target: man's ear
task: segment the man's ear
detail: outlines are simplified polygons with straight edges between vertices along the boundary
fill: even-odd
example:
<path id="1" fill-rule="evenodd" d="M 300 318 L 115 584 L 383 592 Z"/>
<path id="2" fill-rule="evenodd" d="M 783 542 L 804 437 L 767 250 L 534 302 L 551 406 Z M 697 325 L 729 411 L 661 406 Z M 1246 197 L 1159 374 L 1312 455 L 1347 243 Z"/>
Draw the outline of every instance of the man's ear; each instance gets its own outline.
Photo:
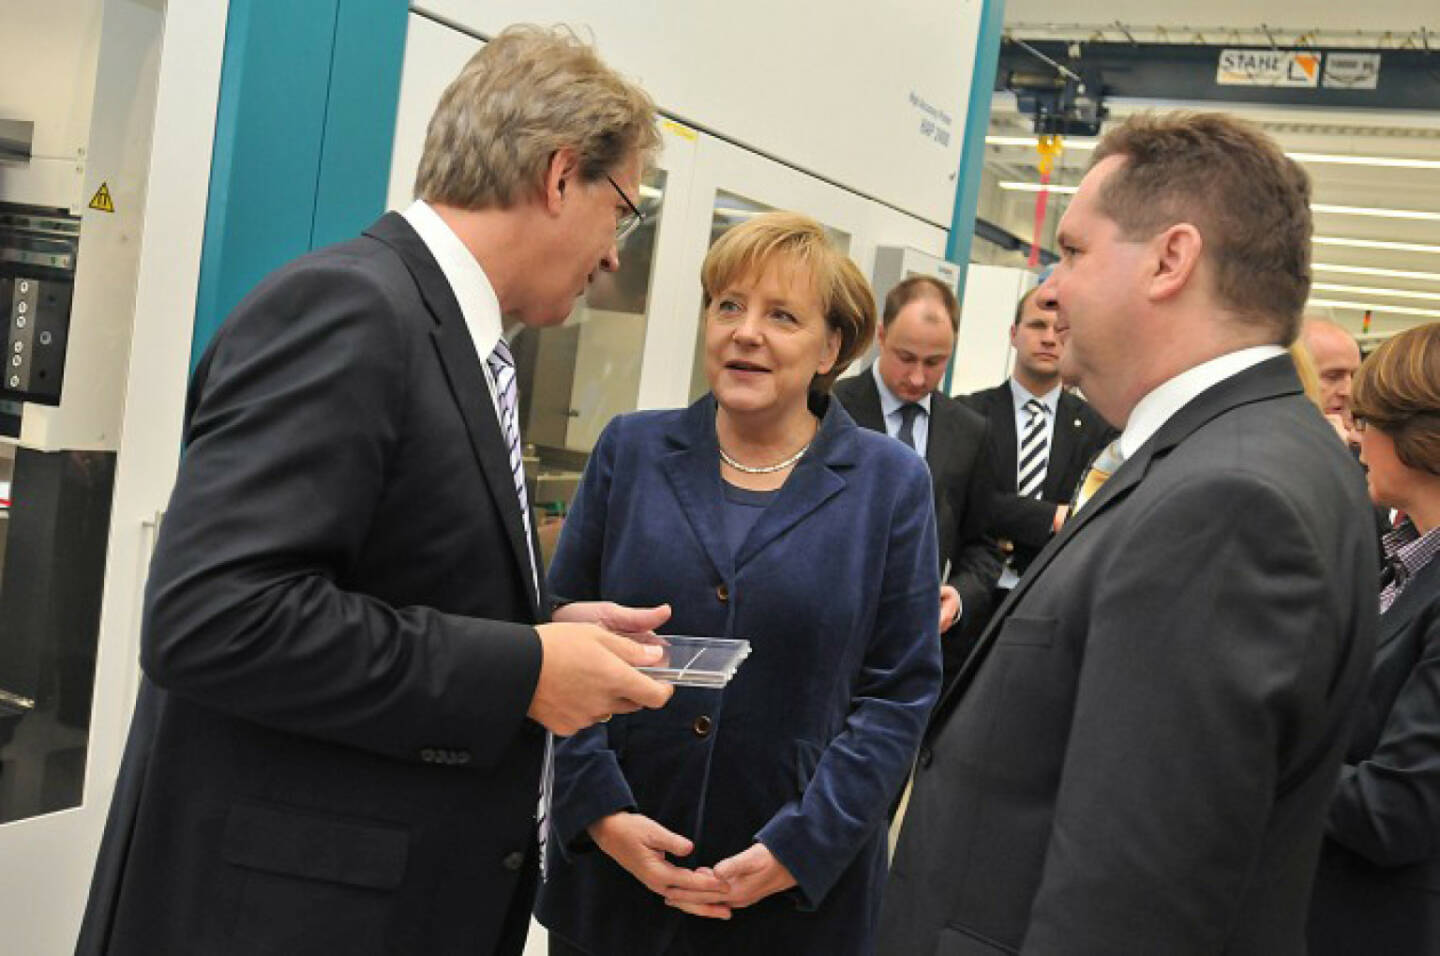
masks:
<path id="1" fill-rule="evenodd" d="M 578 179 L 579 167 L 579 156 L 573 148 L 564 147 L 553 152 L 546 167 L 542 186 L 543 190 L 543 202 L 547 210 L 556 216 L 562 211 L 567 195 L 573 188 Z"/>
<path id="2" fill-rule="evenodd" d="M 1153 270 L 1149 284 L 1149 295 L 1152 300 L 1170 299 L 1178 295 L 1188 287 L 1196 276 L 1204 246 L 1203 238 L 1197 227 L 1190 223 L 1182 222 L 1170 226 L 1152 240 Z"/>

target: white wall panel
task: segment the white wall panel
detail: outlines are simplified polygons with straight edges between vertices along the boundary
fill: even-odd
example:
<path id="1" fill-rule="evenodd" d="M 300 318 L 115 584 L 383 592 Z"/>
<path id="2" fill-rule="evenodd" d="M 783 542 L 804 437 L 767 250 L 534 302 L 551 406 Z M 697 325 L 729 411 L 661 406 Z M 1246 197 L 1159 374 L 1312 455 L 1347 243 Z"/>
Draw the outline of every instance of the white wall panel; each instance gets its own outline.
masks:
<path id="1" fill-rule="evenodd" d="M 972 265 L 968 267 L 960 331 L 950 391 L 952 395 L 967 394 L 997 385 L 1008 376 L 1014 359 L 1008 336 L 1018 298 L 1034 284 L 1034 277 L 1028 270 L 1001 266 Z"/>
<path id="2" fill-rule="evenodd" d="M 528 0 L 499 4 L 467 0 L 426 0 L 412 6 L 489 36 L 512 22 L 567 23 L 589 30 L 606 61 L 641 82 L 666 113 L 942 226 L 950 222 L 980 11 L 980 0 L 891 0 L 882 6 L 871 3 L 802 4 L 755 0 L 596 3 L 583 0 Z"/>

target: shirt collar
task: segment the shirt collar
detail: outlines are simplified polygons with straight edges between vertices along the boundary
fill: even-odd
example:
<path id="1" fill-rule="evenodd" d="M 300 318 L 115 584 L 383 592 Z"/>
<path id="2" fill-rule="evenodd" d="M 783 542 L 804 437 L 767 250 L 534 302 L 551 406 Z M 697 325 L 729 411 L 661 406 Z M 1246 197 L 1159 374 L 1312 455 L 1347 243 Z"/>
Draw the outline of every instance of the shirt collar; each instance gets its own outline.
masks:
<path id="1" fill-rule="evenodd" d="M 1050 391 L 1043 395 L 1034 395 L 1014 378 L 1012 377 L 1010 381 L 1014 409 L 1017 415 L 1022 411 L 1026 403 L 1032 399 L 1037 399 L 1046 407 L 1052 421 L 1056 415 L 1061 386 L 1057 384 Z"/>
<path id="2" fill-rule="evenodd" d="M 1280 345 L 1263 345 L 1245 348 L 1225 354 L 1190 368 L 1158 386 L 1142 398 L 1131 413 L 1120 439 L 1120 451 L 1127 460 L 1176 413 L 1193 399 L 1214 385 L 1270 358 L 1286 353 Z"/>
<path id="3" fill-rule="evenodd" d="M 435 259 L 455 296 L 478 356 L 483 362 L 488 359 L 502 333 L 502 321 L 498 298 L 482 267 L 459 238 L 429 204 L 422 200 L 417 200 L 401 214 L 410 223 Z"/>
<path id="4" fill-rule="evenodd" d="M 1399 526 L 1382 537 L 1382 546 L 1386 564 L 1392 572 L 1397 589 L 1402 588 L 1408 580 L 1424 568 L 1440 549 L 1440 527 L 1434 528 L 1422 535 L 1408 517 Z"/>
<path id="5" fill-rule="evenodd" d="M 871 365 L 871 371 L 878 389 L 883 415 L 888 416 L 899 411 L 904 405 L 909 404 L 898 397 L 889 389 L 878 371 L 878 360 Z M 926 395 L 916 403 L 929 416 L 931 409 L 932 393 Z"/>

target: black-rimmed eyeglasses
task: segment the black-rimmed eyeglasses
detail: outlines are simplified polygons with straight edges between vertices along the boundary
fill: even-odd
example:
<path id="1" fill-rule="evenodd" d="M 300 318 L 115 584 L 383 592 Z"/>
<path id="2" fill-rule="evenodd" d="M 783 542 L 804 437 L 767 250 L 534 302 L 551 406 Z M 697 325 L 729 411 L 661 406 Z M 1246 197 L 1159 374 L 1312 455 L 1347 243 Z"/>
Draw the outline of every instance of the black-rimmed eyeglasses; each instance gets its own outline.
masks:
<path id="1" fill-rule="evenodd" d="M 636 205 L 625 193 L 612 177 L 606 175 L 607 180 L 612 186 L 628 208 L 629 212 L 621 215 L 617 221 L 615 238 L 617 242 L 624 241 L 644 220 L 644 215 Z"/>

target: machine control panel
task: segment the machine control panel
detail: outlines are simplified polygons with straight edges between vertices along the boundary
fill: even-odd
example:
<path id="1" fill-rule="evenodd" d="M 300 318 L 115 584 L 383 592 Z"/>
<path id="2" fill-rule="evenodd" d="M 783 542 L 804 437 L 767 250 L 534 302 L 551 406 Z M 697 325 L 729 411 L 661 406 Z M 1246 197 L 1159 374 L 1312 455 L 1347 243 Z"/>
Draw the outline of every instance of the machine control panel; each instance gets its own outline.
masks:
<path id="1" fill-rule="evenodd" d="M 66 335 L 68 328 L 73 284 L 63 280 L 51 280 L 22 276 L 0 276 L 0 303 L 5 304 L 7 322 L 1 397 L 54 405 L 59 403 L 63 375 Z"/>
<path id="2" fill-rule="evenodd" d="M 0 321 L 4 322 L 0 340 L 0 400 L 21 401 L 58 406 L 60 400 L 72 303 L 79 227 L 79 220 L 58 210 L 46 210 L 0 203 Z"/>

